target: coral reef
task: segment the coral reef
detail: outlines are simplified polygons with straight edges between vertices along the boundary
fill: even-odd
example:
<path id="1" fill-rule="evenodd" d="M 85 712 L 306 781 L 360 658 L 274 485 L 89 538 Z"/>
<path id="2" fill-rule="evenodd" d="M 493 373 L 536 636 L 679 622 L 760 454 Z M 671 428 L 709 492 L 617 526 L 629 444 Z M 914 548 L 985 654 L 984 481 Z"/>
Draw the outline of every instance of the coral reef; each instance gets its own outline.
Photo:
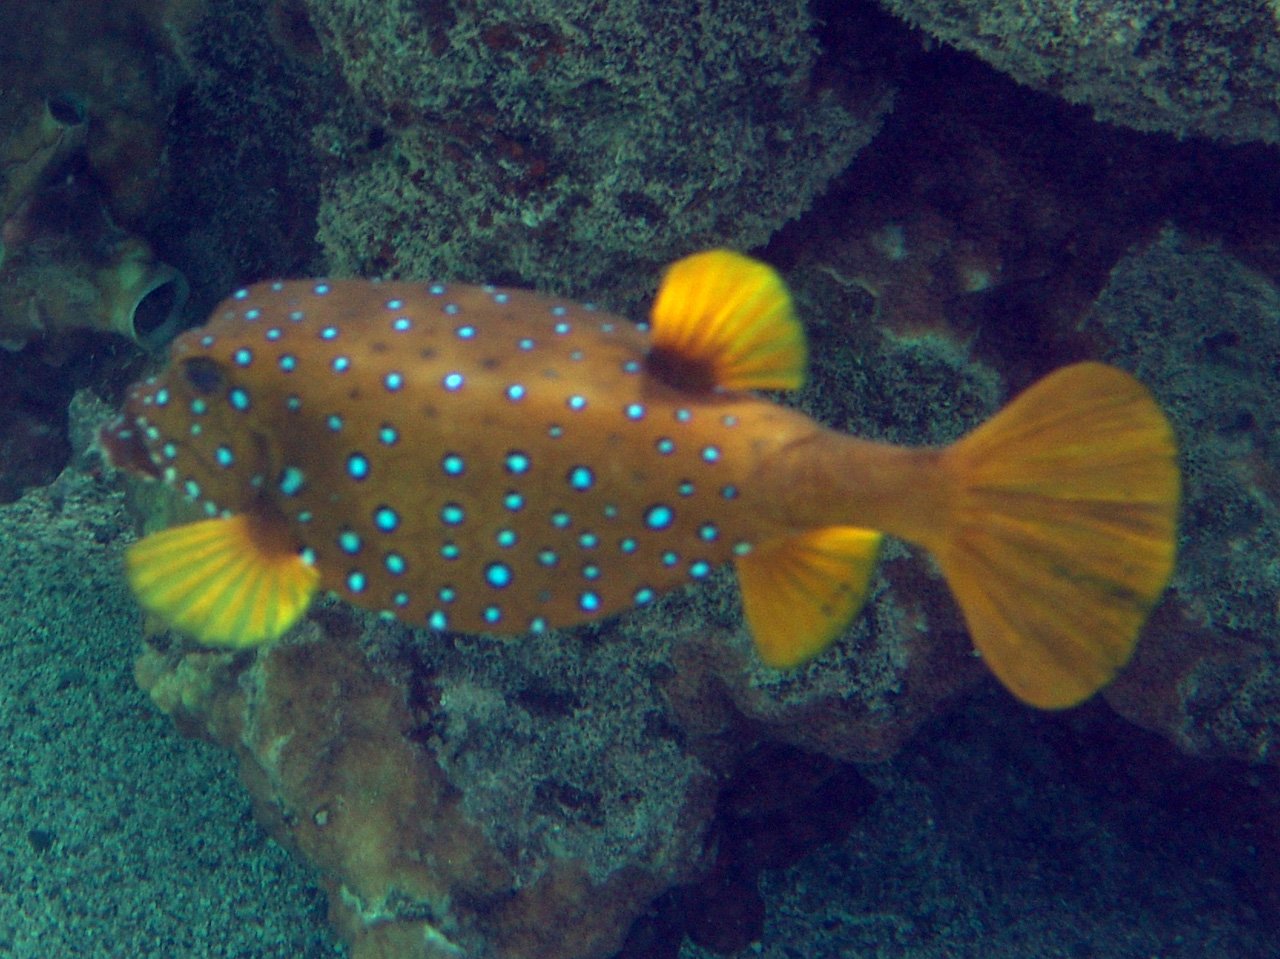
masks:
<path id="1" fill-rule="evenodd" d="M 1218 137 L 1230 141 L 1280 142 L 1280 30 L 1273 2 L 1220 0 L 1183 5 L 1147 0 L 957 0 L 878 0 L 885 8 L 943 41 L 977 55 L 1020 82 L 1091 107 L 1099 120 L 1125 124 L 1139 130 Z"/>
<path id="2" fill-rule="evenodd" d="M 825 85 L 816 69 L 820 52 L 806 4 L 734 0 L 723 4 L 572 1 L 551 6 L 520 0 L 483 5 L 455 2 L 369 4 L 352 0 L 306 0 L 316 32 L 341 65 L 353 99 L 369 117 L 354 136 L 336 122 L 328 136 L 344 169 L 329 180 L 320 214 L 320 237 L 335 272 L 530 284 L 584 296 L 611 288 L 616 302 L 633 302 L 652 286 L 657 267 L 692 249 L 717 243 L 748 249 L 764 242 L 777 227 L 798 215 L 873 135 L 889 102 L 889 79 L 866 72 L 857 85 Z"/>
<path id="3" fill-rule="evenodd" d="M 136 236 L 191 274 L 197 312 L 236 282 L 324 270 L 524 282 L 634 307 L 667 259 L 704 243 L 762 244 L 787 273 L 812 341 L 814 380 L 794 401 L 838 429 L 911 444 L 948 442 L 1045 369 L 1082 356 L 1108 357 L 1150 382 L 1179 425 L 1188 475 L 1184 562 L 1129 671 L 1095 703 L 1056 717 L 1028 713 L 992 689 L 930 561 L 889 543 L 865 612 L 830 652 L 793 674 L 763 669 L 752 655 L 730 571 L 639 611 L 585 629 L 519 641 L 414 632 L 323 600 L 291 638 L 256 656 L 199 651 L 153 633 L 134 673 L 167 722 L 127 680 L 139 619 L 116 568 L 129 523 L 117 486 L 83 450 L 101 406 L 72 395 L 86 381 L 107 396 L 145 364 L 119 337 L 95 361 L 3 353 L 0 500 L 49 482 L 0 512 L 1 598 L 9 622 L 0 716 L 9 744 L 0 867 L 0 953 L 149 956 L 158 942 L 189 955 L 338 955 L 321 913 L 358 958 L 697 959 L 747 949 L 760 956 L 1137 956 L 1274 955 L 1280 910 L 1276 749 L 1280 466 L 1275 456 L 1280 257 L 1274 150 L 1169 140 L 1096 124 L 1057 94 L 1136 126 L 1275 140 L 1269 42 L 1251 60 L 1227 16 L 1269 39 L 1275 26 L 1251 7 L 1164 10 L 1135 26 L 1114 19 L 1150 6 L 1080 4 L 1047 49 L 1048 22 L 984 8 L 1009 41 L 963 40 L 1049 93 L 1030 92 L 953 50 L 932 50 L 870 5 L 559 4 L 320 0 L 222 0 L 42 5 L 10 1 L 0 11 L 38 40 L 15 52 L 15 97 L 0 103 L 0 205 L 9 297 L 75 293 L 37 267 L 104 269 L 149 262 Z M 163 524 L 173 504 L 150 489 L 128 490 L 132 510 Z M 264 830 L 298 856 L 282 856 L 228 784 L 231 751 Z M 1213 75 L 1213 57 L 1237 69 L 1230 91 Z M 177 741 L 168 728 L 220 746 Z"/>

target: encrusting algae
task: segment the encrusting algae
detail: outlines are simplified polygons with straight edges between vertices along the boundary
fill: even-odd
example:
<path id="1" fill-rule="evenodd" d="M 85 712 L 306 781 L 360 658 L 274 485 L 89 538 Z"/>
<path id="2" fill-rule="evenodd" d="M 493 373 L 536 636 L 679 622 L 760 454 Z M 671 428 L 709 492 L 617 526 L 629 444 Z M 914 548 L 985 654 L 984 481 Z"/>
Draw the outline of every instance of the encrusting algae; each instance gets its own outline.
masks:
<path id="1" fill-rule="evenodd" d="M 1022 700 L 1045 709 L 1074 705 L 1096 692 L 1124 665 L 1173 568 L 1180 483 L 1173 431 L 1145 387 L 1124 371 L 1088 361 L 1053 372 L 968 436 L 944 449 L 898 447 L 845 436 L 750 391 L 797 388 L 805 378 L 806 344 L 783 282 L 769 267 L 734 253 L 714 250 L 675 263 L 660 288 L 649 325 L 534 293 L 493 287 L 352 280 L 271 282 L 240 290 L 216 309 L 210 324 L 175 341 L 171 369 L 132 388 L 124 412 L 101 436 L 114 463 L 176 486 L 201 505 L 210 518 L 147 536 L 127 552 L 127 576 L 144 607 L 210 646 L 245 647 L 278 638 L 298 620 L 320 587 L 361 606 L 438 630 L 533 633 L 614 614 L 734 562 L 747 620 L 764 663 L 791 668 L 822 652 L 860 611 L 884 532 L 924 546 L 938 560 L 977 647 L 998 678 Z"/>

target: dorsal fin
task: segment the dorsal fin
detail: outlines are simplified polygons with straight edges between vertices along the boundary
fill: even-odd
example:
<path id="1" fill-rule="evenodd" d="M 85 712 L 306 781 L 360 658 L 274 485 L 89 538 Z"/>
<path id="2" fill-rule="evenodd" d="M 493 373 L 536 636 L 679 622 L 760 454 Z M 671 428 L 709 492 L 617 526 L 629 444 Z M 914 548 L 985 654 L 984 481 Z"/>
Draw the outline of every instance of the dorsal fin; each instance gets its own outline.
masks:
<path id="1" fill-rule="evenodd" d="M 730 250 L 719 249 L 691 255 L 669 266 L 651 312 L 653 351 L 667 366 L 696 371 L 690 378 L 703 387 L 736 390 L 765 389 L 797 389 L 803 384 L 808 356 L 803 328 L 795 317 L 786 285 L 770 266 Z"/>

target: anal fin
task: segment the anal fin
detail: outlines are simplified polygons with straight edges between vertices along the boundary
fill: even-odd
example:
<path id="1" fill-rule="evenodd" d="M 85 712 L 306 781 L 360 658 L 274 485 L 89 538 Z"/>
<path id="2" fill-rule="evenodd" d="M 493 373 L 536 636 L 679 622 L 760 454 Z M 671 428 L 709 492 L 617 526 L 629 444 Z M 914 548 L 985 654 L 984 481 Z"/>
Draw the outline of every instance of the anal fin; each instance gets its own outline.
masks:
<path id="1" fill-rule="evenodd" d="M 849 527 L 831 527 L 811 530 L 758 546 L 753 552 L 735 560 L 745 614 L 762 661 L 776 668 L 792 668 L 818 655 L 837 638 L 862 607 L 879 553 L 881 534 L 874 531 Z"/>

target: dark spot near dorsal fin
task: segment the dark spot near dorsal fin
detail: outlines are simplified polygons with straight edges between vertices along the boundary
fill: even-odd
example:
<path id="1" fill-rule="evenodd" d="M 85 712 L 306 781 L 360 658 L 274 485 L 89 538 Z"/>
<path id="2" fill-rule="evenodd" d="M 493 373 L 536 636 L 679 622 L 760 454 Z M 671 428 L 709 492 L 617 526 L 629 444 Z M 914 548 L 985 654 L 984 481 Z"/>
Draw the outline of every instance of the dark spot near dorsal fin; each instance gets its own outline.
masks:
<path id="1" fill-rule="evenodd" d="M 712 365 L 704 359 L 689 357 L 670 350 L 655 347 L 649 351 L 645 359 L 645 369 L 650 376 L 675 389 L 688 393 L 703 394 L 712 392 L 717 386 Z"/>

